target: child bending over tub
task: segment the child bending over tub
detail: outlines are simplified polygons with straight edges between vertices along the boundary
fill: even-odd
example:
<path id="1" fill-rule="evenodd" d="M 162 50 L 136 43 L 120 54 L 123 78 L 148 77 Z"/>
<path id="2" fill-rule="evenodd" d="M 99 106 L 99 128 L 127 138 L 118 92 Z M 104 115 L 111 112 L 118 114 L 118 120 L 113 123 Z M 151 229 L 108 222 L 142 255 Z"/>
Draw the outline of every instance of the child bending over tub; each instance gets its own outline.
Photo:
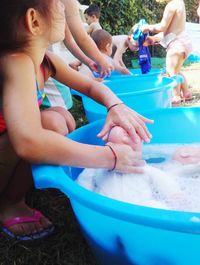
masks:
<path id="1" fill-rule="evenodd" d="M 115 60 L 111 58 L 112 50 L 112 36 L 106 31 L 102 29 L 101 29 L 94 31 L 91 35 L 91 37 L 94 41 L 107 62 L 114 68 L 112 69 L 119 72 L 122 74 L 127 75 L 131 75 L 131 72 L 125 67 L 127 66 L 122 66 L 115 61 Z M 103 80 L 92 73 L 89 67 L 79 61 L 75 61 L 69 65 L 74 69 L 78 68 L 79 71 L 84 74 L 94 79 L 97 79 L 97 81 L 101 81 Z"/>
<path id="2" fill-rule="evenodd" d="M 152 42 L 160 42 L 161 45 L 166 48 L 167 53 L 166 56 L 166 70 L 169 76 L 173 76 L 179 74 L 182 66 L 185 60 L 192 51 L 192 45 L 191 41 L 189 37 L 185 31 L 186 15 L 185 5 L 183 0 L 157 0 L 157 2 L 167 2 L 163 15 L 161 22 L 156 24 L 150 25 L 143 25 L 141 30 L 145 33 L 146 32 L 163 33 L 158 35 L 154 38 L 149 40 Z M 181 87 L 181 85 L 177 85 L 174 89 L 174 93 L 172 103 L 175 106 L 180 105 L 182 100 L 191 100 L 192 96 L 188 89 L 187 85 Z"/>
<path id="3" fill-rule="evenodd" d="M 0 157 L 0 227 L 8 236 L 15 237 L 20 240 L 33 239 L 44 237 L 53 231 L 53 225 L 50 220 L 37 210 L 29 207 L 25 202 L 25 195 L 32 186 L 31 163 L 44 163 L 58 165 L 68 165 L 80 167 L 88 167 L 112 169 L 114 165 L 119 172 L 135 172 L 144 163 L 133 149 L 127 145 L 110 143 L 110 147 L 83 144 L 71 140 L 63 135 L 75 129 L 75 122 L 72 116 L 65 110 L 61 113 L 54 109 L 48 111 L 52 114 L 60 115 L 60 125 L 64 124 L 65 131 L 59 132 L 53 128 L 52 121 L 44 121 L 43 112 L 39 109 L 43 99 L 43 85 L 50 76 L 63 84 L 75 89 L 106 106 L 108 113 L 104 126 L 97 136 L 105 139 L 108 132 L 113 125 L 120 125 L 135 142 L 138 134 L 143 141 L 150 142 L 151 135 L 146 127 L 145 122 L 153 123 L 129 108 L 110 90 L 104 85 L 89 78 L 68 67 L 61 59 L 47 50 L 48 46 L 64 39 L 65 33 L 65 11 L 64 6 L 60 0 L 22 0 L 18 1 L 12 0 L 0 0 L 0 17 L 4 17 L 0 26 Z M 114 158 L 117 157 L 117 164 Z"/>

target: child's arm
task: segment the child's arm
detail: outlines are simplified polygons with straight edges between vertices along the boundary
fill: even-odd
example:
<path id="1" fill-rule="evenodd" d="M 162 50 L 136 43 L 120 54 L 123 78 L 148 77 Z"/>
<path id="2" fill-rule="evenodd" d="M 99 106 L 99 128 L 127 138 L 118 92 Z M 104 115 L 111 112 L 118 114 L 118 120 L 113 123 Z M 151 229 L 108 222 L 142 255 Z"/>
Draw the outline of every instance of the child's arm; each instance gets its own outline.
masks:
<path id="1" fill-rule="evenodd" d="M 83 53 L 83 52 L 79 47 L 75 41 L 66 23 L 65 32 L 65 40 L 63 41 L 65 45 L 70 51 L 77 59 L 90 67 L 91 67 L 96 63 Z"/>
<path id="2" fill-rule="evenodd" d="M 143 25 L 141 28 L 142 32 L 148 32 L 148 31 L 157 33 L 162 32 L 166 32 L 172 20 L 175 15 L 175 11 L 176 11 L 172 3 L 168 3 L 166 7 L 165 8 L 161 22 L 156 24 L 148 25 Z"/>
<path id="3" fill-rule="evenodd" d="M 125 67 L 127 66 L 122 66 L 118 63 L 115 63 L 117 62 L 113 60 L 114 68 L 114 69 L 122 74 L 127 75 L 132 75 L 132 73 Z"/>
<path id="4" fill-rule="evenodd" d="M 36 87 L 35 68 L 31 59 L 25 53 L 16 55 L 1 61 L 0 69 L 4 71 L 4 79 L 2 84 L 3 94 L 3 109 L 10 141 L 19 157 L 30 162 L 39 163 L 67 165 L 82 167 L 103 168 L 112 169 L 115 164 L 115 159 L 113 153 L 108 146 L 101 146 L 82 144 L 69 139 L 55 132 L 43 128 L 41 122 L 41 118 L 36 95 Z M 129 146 L 117 144 L 111 144 L 117 155 L 116 164 L 116 169 L 122 172 L 138 172 L 138 166 L 143 165 L 143 162 L 137 158 L 137 154 Z M 72 70 L 70 71 L 78 73 Z"/>
<path id="5" fill-rule="evenodd" d="M 77 2 L 73 0 L 62 0 L 62 1 L 66 8 L 65 10 L 66 18 L 67 23 L 72 34 L 79 47 L 81 48 L 84 53 L 100 66 L 100 70 L 94 65 L 89 65 L 90 69 L 92 66 L 93 68 L 91 69 L 98 72 L 99 71 L 101 75 L 106 75 L 106 74 L 110 75 L 111 71 L 113 70 L 112 67 L 107 62 L 104 58 L 94 42 L 91 38 L 87 33 L 84 27 L 81 19 L 79 13 Z"/>
<path id="6" fill-rule="evenodd" d="M 161 33 L 158 33 L 152 36 L 147 36 L 143 44 L 143 46 L 145 46 L 156 45 L 160 43 L 160 42 L 163 38 L 163 32 L 159 32 Z"/>
<path id="7" fill-rule="evenodd" d="M 113 61 L 117 64 L 121 65 L 122 67 L 126 67 L 124 63 L 123 64 L 122 56 L 125 51 L 126 51 L 126 47 L 125 49 L 124 45 L 119 45 L 117 48 L 117 49 L 113 57 Z"/>
<path id="8" fill-rule="evenodd" d="M 86 75 L 86 76 L 91 78 L 95 80 L 96 80 L 96 79 L 93 74 L 91 70 L 85 65 L 84 64 L 80 67 L 79 71 L 81 74 Z M 97 81 L 100 81 L 98 78 Z M 102 82 L 102 79 L 101 80 Z"/>
<path id="9" fill-rule="evenodd" d="M 54 54 L 48 52 L 48 55 L 52 61 L 55 66 L 56 70 L 56 75 L 54 78 L 60 82 L 92 98 L 99 103 L 103 105 L 108 109 L 112 106 L 115 106 L 108 113 L 106 124 L 101 132 L 99 136 L 104 138 L 104 136 L 114 124 L 118 124 L 126 130 L 133 139 L 135 138 L 137 133 L 145 142 L 149 142 L 151 136 L 146 127 L 144 123 L 145 122 L 153 123 L 149 120 L 130 109 L 122 103 L 121 105 L 121 100 L 107 87 L 103 84 L 95 81 L 81 74 L 66 66 L 64 62 L 60 58 Z"/>

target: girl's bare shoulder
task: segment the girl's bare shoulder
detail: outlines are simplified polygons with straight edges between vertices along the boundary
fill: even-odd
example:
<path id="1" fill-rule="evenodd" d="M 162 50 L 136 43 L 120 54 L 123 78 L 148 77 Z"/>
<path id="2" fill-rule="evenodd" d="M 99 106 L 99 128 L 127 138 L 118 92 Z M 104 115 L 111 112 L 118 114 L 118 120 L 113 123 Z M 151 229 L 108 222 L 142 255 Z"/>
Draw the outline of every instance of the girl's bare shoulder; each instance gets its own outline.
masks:
<path id="1" fill-rule="evenodd" d="M 34 67 L 33 62 L 29 56 L 24 53 L 9 53 L 0 57 L 0 71 L 6 73 L 10 72 L 11 74 L 14 70 L 14 72 L 23 71 L 29 69 L 34 69 Z"/>

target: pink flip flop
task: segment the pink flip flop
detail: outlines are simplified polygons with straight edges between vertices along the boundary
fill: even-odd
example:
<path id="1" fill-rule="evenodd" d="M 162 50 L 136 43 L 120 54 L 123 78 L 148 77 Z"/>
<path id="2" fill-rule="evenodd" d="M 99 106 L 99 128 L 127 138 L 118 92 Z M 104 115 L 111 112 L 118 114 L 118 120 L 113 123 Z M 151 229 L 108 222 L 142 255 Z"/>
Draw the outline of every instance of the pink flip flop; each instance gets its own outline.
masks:
<path id="1" fill-rule="evenodd" d="M 50 228 L 46 228 L 41 231 L 40 232 L 28 235 L 16 235 L 12 233 L 9 229 L 12 226 L 17 224 L 28 223 L 39 223 L 42 213 L 37 210 L 34 210 L 33 215 L 34 216 L 27 216 L 15 217 L 2 222 L 2 226 L 1 228 L 3 232 L 9 236 L 18 240 L 31 240 L 40 239 L 49 235 L 53 232 L 55 227 L 53 226 L 48 227 Z"/>

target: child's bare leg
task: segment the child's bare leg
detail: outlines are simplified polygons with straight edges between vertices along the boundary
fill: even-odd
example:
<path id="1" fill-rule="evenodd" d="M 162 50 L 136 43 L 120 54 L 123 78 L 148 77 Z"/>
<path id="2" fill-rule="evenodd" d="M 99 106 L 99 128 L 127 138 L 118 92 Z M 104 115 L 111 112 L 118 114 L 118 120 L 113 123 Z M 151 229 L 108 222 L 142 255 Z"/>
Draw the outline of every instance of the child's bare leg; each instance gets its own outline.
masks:
<path id="1" fill-rule="evenodd" d="M 180 87 L 181 91 L 181 95 L 184 100 L 191 100 L 193 98 L 192 95 L 192 94 L 189 90 L 188 84 L 186 80 L 184 75 L 181 73 L 180 73 L 182 76 L 184 80 L 182 84 L 181 82 L 181 89 Z"/>
<path id="2" fill-rule="evenodd" d="M 65 135 L 74 130 L 76 126 L 75 121 L 73 117 L 70 112 L 61 107 L 53 107 L 51 108 L 50 108 L 41 112 L 41 120 L 43 128 L 47 129 L 52 130 L 62 135 Z"/>
<path id="3" fill-rule="evenodd" d="M 11 219 L 17 217 L 28 216 L 33 217 L 33 210 L 26 205 L 25 200 L 25 196 L 27 192 L 33 184 L 32 180 L 30 164 L 21 160 L 15 165 L 11 176 L 0 176 L 0 188 L 1 186 L 0 195 L 0 222 L 3 224 L 6 220 Z M 47 227 L 51 226 L 51 222 L 45 217 L 42 214 L 39 221 L 35 222 L 16 224 L 9 227 L 9 230 L 16 235 L 27 235 L 39 232 Z M 3 169 L 0 168 L 1 173 L 4 173 Z M 3 189 L 1 185 L 1 184 L 3 184 Z"/>
<path id="4" fill-rule="evenodd" d="M 175 53 L 172 51 L 168 51 L 166 57 L 166 70 L 169 75 L 170 76 L 174 76 L 180 73 L 180 71 L 184 61 L 184 55 L 182 52 L 181 54 Z M 180 84 L 176 86 L 173 91 L 173 96 L 172 103 L 175 104 L 180 104 L 181 102 L 181 86 Z"/>

